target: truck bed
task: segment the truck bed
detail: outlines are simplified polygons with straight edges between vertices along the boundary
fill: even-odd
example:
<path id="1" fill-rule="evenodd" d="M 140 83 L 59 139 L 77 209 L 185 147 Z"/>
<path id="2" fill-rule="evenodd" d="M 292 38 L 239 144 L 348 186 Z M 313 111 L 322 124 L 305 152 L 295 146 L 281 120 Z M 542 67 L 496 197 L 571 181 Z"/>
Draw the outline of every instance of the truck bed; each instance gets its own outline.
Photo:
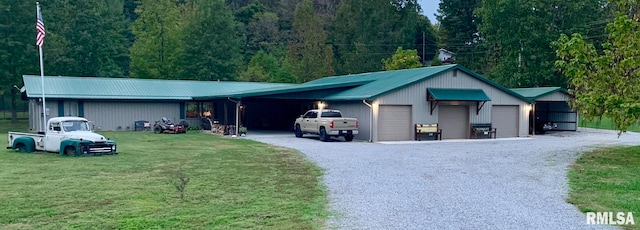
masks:
<path id="1" fill-rule="evenodd" d="M 34 133 L 14 132 L 8 132 L 8 144 L 6 148 L 10 150 L 13 146 L 13 140 L 15 140 L 17 138 L 27 136 L 33 138 L 35 142 L 37 142 L 46 136 L 43 134 Z M 41 150 L 43 149 L 40 145 L 39 147 L 36 143 L 35 149 L 36 147 L 36 150 Z"/>

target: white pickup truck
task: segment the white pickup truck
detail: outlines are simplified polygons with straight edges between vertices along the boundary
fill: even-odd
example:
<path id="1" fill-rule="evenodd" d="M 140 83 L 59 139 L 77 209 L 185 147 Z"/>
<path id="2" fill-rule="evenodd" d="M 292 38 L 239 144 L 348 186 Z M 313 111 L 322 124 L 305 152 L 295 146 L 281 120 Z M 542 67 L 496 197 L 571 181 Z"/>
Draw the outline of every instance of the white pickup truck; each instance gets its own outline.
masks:
<path id="1" fill-rule="evenodd" d="M 92 132 L 88 120 L 80 117 L 56 117 L 48 120 L 47 125 L 47 129 L 44 134 L 12 132 L 8 132 L 8 149 L 18 150 L 22 152 L 29 152 L 40 151 L 55 152 L 64 155 L 74 156 L 89 155 L 106 155 L 117 154 L 116 149 L 116 143 L 107 139 L 102 135 Z"/>
<path id="2" fill-rule="evenodd" d="M 356 118 L 344 118 L 339 110 L 325 109 L 321 110 L 310 110 L 296 119 L 294 126 L 295 136 L 297 137 L 301 137 L 305 134 L 318 134 L 321 141 L 328 141 L 331 137 L 344 136 L 345 140 L 349 142 L 353 140 L 355 134 L 358 134 L 358 122 Z"/>

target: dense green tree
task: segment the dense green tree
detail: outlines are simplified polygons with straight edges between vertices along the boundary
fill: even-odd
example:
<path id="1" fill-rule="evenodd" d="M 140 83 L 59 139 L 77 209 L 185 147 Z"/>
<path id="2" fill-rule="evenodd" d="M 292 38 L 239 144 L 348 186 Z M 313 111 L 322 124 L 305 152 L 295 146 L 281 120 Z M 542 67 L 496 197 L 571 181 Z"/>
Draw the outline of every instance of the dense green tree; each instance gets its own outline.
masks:
<path id="1" fill-rule="evenodd" d="M 398 46 L 422 49 L 422 46 L 415 47 L 418 20 L 420 9 L 416 2 L 412 0 L 407 1 L 361 0 L 344 0 L 338 6 L 334 27 L 333 42 L 335 47 L 336 67 L 336 72 L 340 74 L 378 71 L 384 69 L 379 61 L 392 55 Z"/>
<path id="2" fill-rule="evenodd" d="M 255 15 L 260 14 L 258 13 L 263 13 L 267 10 L 266 9 L 262 4 L 256 1 L 254 1 L 254 2 L 237 10 L 234 14 L 236 21 L 240 22 L 244 24 L 248 24 L 250 22 L 255 20 Z"/>
<path id="3" fill-rule="evenodd" d="M 35 27 L 35 22 L 36 8 L 34 2 L 24 1 L 0 0 L 0 95 L 10 95 L 11 112 L 12 122 L 17 122 L 17 107 L 16 103 L 19 98 L 20 92 L 12 85 L 22 86 L 22 75 L 27 74 L 39 75 L 39 63 L 37 47 L 35 43 L 36 32 Z M 45 47 L 49 42 L 45 39 Z M 47 21 L 45 17 L 45 26 Z"/>
<path id="4" fill-rule="evenodd" d="M 135 36 L 135 41 L 131 49 L 131 77 L 140 78 L 150 78 L 175 79 L 179 76 L 180 60 L 184 52 L 183 41 L 183 29 L 184 25 L 180 7 L 175 0 L 141 0 L 136 10 L 138 17 L 132 27 L 132 31 Z"/>
<path id="5" fill-rule="evenodd" d="M 242 81 L 259 82 L 268 82 L 273 81 L 274 77 L 281 71 L 281 69 L 276 58 L 272 55 L 268 54 L 261 50 L 260 49 L 252 58 L 246 70 L 240 74 L 238 80 Z"/>
<path id="6" fill-rule="evenodd" d="M 123 2 L 114 0 L 95 1 L 87 0 L 70 1 L 66 0 L 43 2 L 43 11 L 47 11 L 42 16 L 49 19 L 45 26 L 47 31 L 47 45 L 45 59 L 45 68 L 50 75 L 84 76 L 119 77 L 125 76 L 129 65 L 128 51 L 130 44 L 126 37 L 127 29 L 129 25 L 123 14 Z M 67 16 L 74 15 L 74 17 Z"/>
<path id="7" fill-rule="evenodd" d="M 398 47 L 396 51 L 393 56 L 387 59 L 382 60 L 385 70 L 391 70 L 408 69 L 421 67 L 423 66 L 420 61 L 420 57 L 418 56 L 418 52 L 415 50 L 405 50 L 401 48 L 403 47 Z"/>
<path id="8" fill-rule="evenodd" d="M 242 63 L 241 48 L 244 39 L 241 34 L 241 27 L 235 20 L 230 10 L 225 4 L 223 0 L 214 0 L 210 1 L 204 0 L 198 1 L 194 0 L 190 4 L 189 8 L 191 9 L 187 18 L 187 23 L 184 31 L 186 47 L 182 65 L 183 71 L 181 79 L 210 80 L 235 80 L 238 72 L 238 66 Z"/>
<path id="9" fill-rule="evenodd" d="M 95 11 L 99 19 L 95 27 L 99 30 L 93 36 L 97 51 L 101 53 L 99 59 L 101 66 L 97 76 L 110 77 L 122 77 L 129 76 L 130 57 L 130 50 L 132 43 L 128 38 L 131 33 L 129 28 L 131 24 L 123 14 L 124 9 L 122 1 L 114 0 L 104 0 L 103 2 L 89 1 L 93 6 L 97 8 Z"/>
<path id="10" fill-rule="evenodd" d="M 640 60 L 640 3 L 632 0 L 611 0 L 618 10 L 617 16 L 614 22 L 608 24 L 607 28 L 608 34 L 606 41 L 602 46 L 604 50 L 600 51 L 582 35 L 575 33 L 570 37 L 563 35 L 553 44 L 557 49 L 557 55 L 560 59 L 555 63 L 569 79 L 570 85 L 570 93 L 575 96 L 572 104 L 585 118 L 590 119 L 604 116 L 612 119 L 615 127 L 620 133 L 626 131 L 629 126 L 640 121 Z"/>
<path id="11" fill-rule="evenodd" d="M 297 79 L 292 75 L 284 68 L 279 60 L 273 55 L 260 50 L 254 56 L 249 63 L 247 69 L 240 74 L 238 80 L 243 81 L 265 82 L 288 83 L 296 83 Z"/>
<path id="12" fill-rule="evenodd" d="M 561 33 L 569 33 L 587 31 L 591 26 L 607 19 L 606 9 L 600 0 L 580 0 L 572 1 L 556 0 L 550 1 L 534 0 L 530 1 L 516 0 L 483 0 L 481 8 L 477 11 L 481 17 L 480 35 L 487 52 L 485 64 L 489 67 L 488 76 L 500 83 L 509 87 L 562 86 L 566 86 L 566 78 L 557 72 L 554 66 L 555 54 L 550 45 Z"/>
<path id="13" fill-rule="evenodd" d="M 226 0 L 225 3 L 227 5 L 233 10 L 235 11 L 236 10 L 246 6 L 251 3 L 255 3 L 257 1 L 247 0 Z"/>
<path id="14" fill-rule="evenodd" d="M 475 11 L 481 4 L 482 0 L 442 0 L 439 4 L 437 19 L 439 22 L 439 27 L 438 34 L 441 47 L 455 53 L 455 62 L 480 73 L 484 71 L 484 66 L 482 61 L 485 53 L 480 43 L 478 27 L 480 23 L 480 19 Z"/>
<path id="15" fill-rule="evenodd" d="M 137 7 L 137 4 L 138 0 L 124 0 L 123 11 L 123 13 L 126 19 L 128 19 L 131 23 L 135 21 L 138 17 L 138 16 L 135 11 Z"/>
<path id="16" fill-rule="evenodd" d="M 130 25 L 137 20 L 138 16 L 135 11 L 137 7 L 138 0 L 124 0 L 123 11 L 124 16 L 127 20 Z M 129 41 L 130 44 L 134 44 L 135 38 L 130 28 L 126 30 L 126 36 Z M 129 76 L 128 72 L 127 70 L 125 75 Z"/>
<path id="17" fill-rule="evenodd" d="M 243 26 L 244 36 L 246 38 L 245 45 L 242 46 L 242 50 L 243 60 L 247 61 L 253 57 L 258 51 L 262 50 L 268 53 L 276 52 L 275 50 L 286 45 L 278 25 L 279 21 L 277 14 L 269 11 L 259 2 L 256 1 L 242 8 L 235 12 L 236 21 L 241 22 Z"/>
<path id="18" fill-rule="evenodd" d="M 295 40 L 289 43 L 289 49 L 285 60 L 289 64 L 291 73 L 298 78 L 300 82 L 304 82 L 316 79 L 321 77 L 333 75 L 333 71 L 332 67 L 333 61 L 333 53 L 331 45 L 326 44 L 327 39 L 327 35 L 323 28 L 320 19 L 316 14 L 311 0 L 305 0 L 299 4 L 295 11 L 295 17 L 293 25 Z"/>
<path id="19" fill-rule="evenodd" d="M 278 20 L 277 14 L 270 12 L 263 12 L 255 15 L 255 20 L 248 23 L 247 28 L 247 47 L 251 48 L 254 52 L 257 50 L 264 50 L 270 53 L 277 52 L 277 50 L 286 45 L 284 39 L 281 35 L 278 25 Z"/>

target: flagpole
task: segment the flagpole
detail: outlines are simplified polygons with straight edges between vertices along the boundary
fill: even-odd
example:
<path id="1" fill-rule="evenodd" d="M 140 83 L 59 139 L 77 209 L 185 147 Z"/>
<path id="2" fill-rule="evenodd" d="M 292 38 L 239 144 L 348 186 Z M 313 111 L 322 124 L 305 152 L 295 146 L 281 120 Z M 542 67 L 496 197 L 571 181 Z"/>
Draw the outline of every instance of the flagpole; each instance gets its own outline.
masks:
<path id="1" fill-rule="evenodd" d="M 46 126 L 47 122 L 46 115 L 46 105 L 45 98 L 44 81 L 44 77 L 43 56 L 43 52 L 42 47 L 43 46 L 39 45 L 39 57 L 40 67 L 42 98 L 42 107 L 43 121 L 42 132 L 46 132 L 47 127 Z M 39 3 L 38 1 L 36 2 L 37 8 L 37 15 L 41 17 L 41 15 Z"/>

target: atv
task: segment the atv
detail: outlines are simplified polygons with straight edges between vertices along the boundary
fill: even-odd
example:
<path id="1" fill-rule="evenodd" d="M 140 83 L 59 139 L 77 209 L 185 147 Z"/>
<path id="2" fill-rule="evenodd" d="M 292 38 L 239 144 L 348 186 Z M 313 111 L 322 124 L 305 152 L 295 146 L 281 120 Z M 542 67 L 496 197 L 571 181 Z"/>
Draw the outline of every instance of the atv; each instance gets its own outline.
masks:
<path id="1" fill-rule="evenodd" d="M 155 122 L 154 127 L 154 132 L 159 134 L 160 133 L 170 133 L 175 134 L 186 133 L 186 128 L 184 125 L 180 124 L 174 124 L 171 120 L 166 118 L 167 117 L 164 117 L 160 120 Z"/>

